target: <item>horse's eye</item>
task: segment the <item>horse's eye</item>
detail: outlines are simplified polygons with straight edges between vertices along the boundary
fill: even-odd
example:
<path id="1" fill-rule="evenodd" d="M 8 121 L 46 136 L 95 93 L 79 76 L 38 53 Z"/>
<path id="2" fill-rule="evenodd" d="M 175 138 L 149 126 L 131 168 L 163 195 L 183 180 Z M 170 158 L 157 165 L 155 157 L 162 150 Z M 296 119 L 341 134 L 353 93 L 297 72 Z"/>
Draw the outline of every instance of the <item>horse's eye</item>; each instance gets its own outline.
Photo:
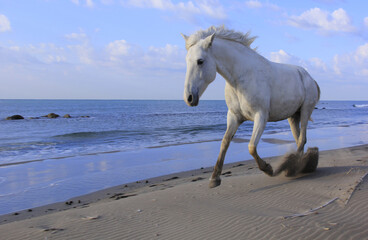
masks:
<path id="1" fill-rule="evenodd" d="M 202 59 L 198 59 L 197 62 L 198 65 L 202 65 L 204 62 L 204 60 Z"/>

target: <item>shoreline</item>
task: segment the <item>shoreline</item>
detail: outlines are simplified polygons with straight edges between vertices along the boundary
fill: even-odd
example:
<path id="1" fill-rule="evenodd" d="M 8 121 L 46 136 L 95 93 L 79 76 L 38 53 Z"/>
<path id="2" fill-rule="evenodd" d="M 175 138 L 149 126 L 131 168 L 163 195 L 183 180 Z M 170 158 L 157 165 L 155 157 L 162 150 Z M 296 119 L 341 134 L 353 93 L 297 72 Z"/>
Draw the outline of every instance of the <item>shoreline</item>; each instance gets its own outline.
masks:
<path id="1" fill-rule="evenodd" d="M 137 192 L 141 194 L 161 190 L 185 183 L 207 180 L 212 172 L 213 167 L 202 167 L 199 169 L 189 170 L 146 179 L 142 179 L 134 182 L 126 183 L 100 190 L 90 193 L 71 198 L 65 201 L 53 203 L 37 207 L 0 215 L 0 225 L 16 221 L 18 221 L 41 216 L 67 210 L 86 207 L 86 205 L 93 204 L 102 201 L 108 201 L 113 198 L 120 199 L 135 196 Z M 222 177 L 230 176 L 233 172 L 237 174 L 246 168 L 245 174 L 252 174 L 257 171 L 259 171 L 255 162 L 251 160 L 246 160 L 237 162 L 224 164 L 223 169 Z M 275 161 L 277 157 L 264 158 L 268 161 Z M 228 172 L 232 169 L 231 173 Z"/>
<path id="2" fill-rule="evenodd" d="M 212 171 L 213 167 L 207 167 L 198 169 L 169 174 L 119 185 L 68 199 L 67 201 L 53 203 L 38 207 L 27 209 L 6 214 L 0 215 L 0 226 L 6 224 L 14 222 L 27 220 L 54 214 L 60 212 L 67 212 L 76 209 L 81 209 L 96 205 L 116 201 L 114 200 L 126 199 L 137 196 L 161 191 L 172 188 L 193 183 L 200 183 L 208 188 L 208 180 Z M 355 168 L 365 172 L 368 173 L 368 144 L 323 151 L 320 152 L 320 162 L 317 169 L 317 173 L 322 168 L 332 167 L 341 168 L 348 174 Z M 241 177 L 260 176 L 265 180 L 269 181 L 273 179 L 285 179 L 293 181 L 311 175 L 313 176 L 316 173 L 307 174 L 303 174 L 296 177 L 288 178 L 282 176 L 270 178 L 262 173 L 258 168 L 254 160 L 250 160 L 241 161 L 224 164 L 222 175 L 223 180 L 228 178 Z M 341 160 L 331 159 L 331 155 L 340 158 L 353 155 L 358 151 L 357 159 L 347 166 L 339 162 Z M 268 162 L 275 165 L 282 156 L 263 158 Z M 325 157 L 330 157 L 329 161 L 323 161 Z"/>
<path id="3" fill-rule="evenodd" d="M 151 179 L 161 176 L 209 167 L 211 171 L 216 161 L 221 142 L 217 141 L 158 148 L 151 148 L 130 152 L 121 152 L 105 154 L 97 154 L 52 160 L 0 167 L 0 182 L 2 190 L 0 197 L 0 214 L 14 213 L 23 209 L 32 209 L 57 202 L 65 202 L 69 199 L 115 186 L 128 183 L 134 183 L 142 179 Z M 308 131 L 309 137 L 306 147 L 318 146 L 320 151 L 360 145 L 368 143 L 367 125 L 359 125 L 359 126 L 311 129 Z M 266 159 L 270 157 L 282 155 L 293 150 L 295 144 L 290 131 L 276 134 L 265 134 L 258 147 L 262 158 Z M 235 136 L 226 156 L 225 163 L 230 165 L 247 159 L 254 161 L 248 152 L 246 139 Z"/>

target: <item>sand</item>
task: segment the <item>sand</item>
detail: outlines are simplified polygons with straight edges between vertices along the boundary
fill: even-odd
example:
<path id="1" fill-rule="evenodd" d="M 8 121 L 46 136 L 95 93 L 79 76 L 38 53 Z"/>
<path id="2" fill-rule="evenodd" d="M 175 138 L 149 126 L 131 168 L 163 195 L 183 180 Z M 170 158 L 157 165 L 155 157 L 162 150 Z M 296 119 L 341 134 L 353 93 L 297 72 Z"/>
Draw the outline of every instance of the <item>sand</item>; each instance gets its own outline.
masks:
<path id="1" fill-rule="evenodd" d="M 253 161 L 249 161 L 226 165 L 223 172 L 221 186 L 212 189 L 208 189 L 208 179 L 211 172 L 209 168 L 155 178 L 116 187 L 72 199 L 62 203 L 57 203 L 42 207 L 0 216 L 0 239 L 368 239 L 368 145 L 320 152 L 319 165 L 316 172 L 297 176 L 290 178 L 282 175 L 271 178 L 259 171 Z M 278 162 L 278 158 L 268 158 L 267 161 L 274 165 Z"/>

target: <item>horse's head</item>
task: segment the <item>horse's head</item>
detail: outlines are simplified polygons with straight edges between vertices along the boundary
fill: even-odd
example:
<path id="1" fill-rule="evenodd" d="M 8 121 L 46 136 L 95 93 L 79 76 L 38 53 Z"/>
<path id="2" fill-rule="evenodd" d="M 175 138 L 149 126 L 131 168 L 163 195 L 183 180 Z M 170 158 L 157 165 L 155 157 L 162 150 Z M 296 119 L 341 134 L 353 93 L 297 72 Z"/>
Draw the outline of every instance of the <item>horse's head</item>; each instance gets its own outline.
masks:
<path id="1" fill-rule="evenodd" d="M 196 43 L 188 48 L 188 51 L 186 57 L 187 68 L 186 75 L 184 90 L 184 99 L 188 106 L 197 106 L 199 101 L 200 96 L 201 96 L 209 84 L 215 80 L 216 74 L 216 64 L 214 59 L 212 55 L 211 47 L 214 39 L 214 33 L 212 35 L 200 40 Z M 189 37 L 183 35 L 184 38 L 187 42 Z"/>

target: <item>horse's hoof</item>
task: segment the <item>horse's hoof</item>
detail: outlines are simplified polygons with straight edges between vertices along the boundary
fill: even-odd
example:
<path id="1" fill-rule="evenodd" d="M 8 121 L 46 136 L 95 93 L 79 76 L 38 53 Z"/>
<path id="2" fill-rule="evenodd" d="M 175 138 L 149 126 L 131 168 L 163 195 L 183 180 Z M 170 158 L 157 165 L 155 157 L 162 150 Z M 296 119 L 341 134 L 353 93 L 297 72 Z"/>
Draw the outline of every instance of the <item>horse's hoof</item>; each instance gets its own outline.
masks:
<path id="1" fill-rule="evenodd" d="M 211 177 L 209 184 L 209 188 L 214 188 L 220 185 L 221 183 L 221 178 L 220 177 L 213 179 Z"/>
<path id="2" fill-rule="evenodd" d="M 273 169 L 271 165 L 266 163 L 265 167 L 261 169 L 266 175 L 267 173 L 267 175 L 272 177 L 273 175 Z"/>

